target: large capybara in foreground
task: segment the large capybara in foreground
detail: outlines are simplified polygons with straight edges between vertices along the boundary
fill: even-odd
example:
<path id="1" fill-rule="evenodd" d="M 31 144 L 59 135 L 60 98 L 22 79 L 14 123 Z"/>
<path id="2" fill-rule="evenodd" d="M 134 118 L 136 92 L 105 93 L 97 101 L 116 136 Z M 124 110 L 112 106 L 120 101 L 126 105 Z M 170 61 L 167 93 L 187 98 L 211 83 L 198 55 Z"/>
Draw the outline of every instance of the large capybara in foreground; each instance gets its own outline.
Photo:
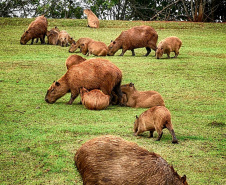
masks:
<path id="1" fill-rule="evenodd" d="M 110 102 L 110 97 L 109 95 L 105 95 L 101 90 L 97 89 L 96 89 L 89 91 L 83 87 L 83 88 L 80 89 L 80 94 L 82 103 L 87 109 L 92 110 L 101 110 L 106 109 Z"/>
<path id="2" fill-rule="evenodd" d="M 135 136 L 136 136 L 146 131 L 150 131 L 150 136 L 148 137 L 153 137 L 153 132 L 156 131 L 157 131 L 158 135 L 157 141 L 160 141 L 161 138 L 163 133 L 162 130 L 165 128 L 167 128 L 172 136 L 172 143 L 178 143 L 178 141 L 175 135 L 171 121 L 171 116 L 170 112 L 166 107 L 162 106 L 155 106 L 142 113 L 138 118 L 136 115 L 136 119 L 134 125 L 134 132 Z"/>
<path id="3" fill-rule="evenodd" d="M 148 26 L 136 26 L 126 31 L 124 31 L 113 41 L 112 41 L 108 47 L 108 55 L 112 56 L 120 49 L 122 49 L 122 53 L 120 55 L 122 57 L 127 50 L 131 50 L 132 51 L 132 55 L 135 56 L 135 53 L 133 49 L 146 47 L 147 52 L 145 56 L 148 56 L 150 53 L 152 48 L 155 52 L 157 47 L 156 44 L 158 39 L 158 35 L 156 31 L 152 27 Z"/>
<path id="4" fill-rule="evenodd" d="M 170 58 L 170 52 L 174 52 L 175 54 L 175 59 L 179 54 L 179 50 L 182 44 L 182 42 L 178 37 L 172 36 L 173 37 L 168 37 L 161 41 L 160 42 L 157 47 L 156 53 L 156 57 L 157 59 L 161 58 L 163 54 L 167 54 L 168 58 Z"/>
<path id="5" fill-rule="evenodd" d="M 106 56 L 107 54 L 108 48 L 105 43 L 98 41 L 92 41 L 90 42 L 85 44 L 81 44 L 80 47 L 80 52 L 84 54 L 85 56 L 88 53 L 87 57 L 88 56 L 89 56 L 93 54 L 93 55 L 98 56 Z"/>
<path id="6" fill-rule="evenodd" d="M 121 85 L 121 87 L 122 93 L 126 94 L 126 96 L 127 102 L 123 102 L 124 104 L 124 105 L 135 108 L 150 108 L 156 106 L 165 106 L 164 101 L 162 97 L 158 92 L 154 91 L 137 91 L 133 83 L 128 83 L 130 84 Z"/>
<path id="7" fill-rule="evenodd" d="M 90 140 L 83 144 L 77 151 L 74 158 L 75 164 L 82 177 L 83 183 L 85 185 L 188 185 L 186 178 L 186 174 L 182 177 L 175 171 L 173 167 L 168 164 L 161 156 L 153 152 L 149 152 L 149 151 L 139 146 L 135 143 L 127 141 L 119 137 L 115 136 L 105 135 L 107 136 L 101 136 Z"/>
<path id="8" fill-rule="evenodd" d="M 99 28 L 99 21 L 96 15 L 89 9 L 85 9 L 83 12 L 87 15 L 88 25 L 89 27 L 94 28 Z"/>
<path id="9" fill-rule="evenodd" d="M 70 48 L 69 49 L 70 54 L 71 53 L 75 52 L 78 48 L 81 48 L 79 47 L 83 44 L 86 45 L 84 44 L 89 44 L 89 42 L 94 41 L 90 38 L 81 38 L 77 40 L 77 42 L 71 44 Z"/>
<path id="10" fill-rule="evenodd" d="M 68 92 L 71 92 L 71 96 L 70 100 L 67 104 L 72 104 L 75 99 L 79 94 L 79 90 L 83 87 L 89 90 L 96 89 L 100 89 L 103 93 L 112 97 L 112 90 L 118 96 L 121 101 L 122 94 L 120 86 L 121 86 L 122 74 L 121 70 L 116 66 L 108 60 L 98 58 L 96 59 L 90 59 L 83 62 L 77 65 L 72 65 L 62 77 L 58 81 L 54 82 L 49 88 L 45 97 L 45 101 L 48 103 L 55 103 L 57 99 L 61 98 L 63 96 Z"/>
<path id="11" fill-rule="evenodd" d="M 35 38 L 40 38 L 41 42 L 41 44 L 45 44 L 45 35 L 46 37 L 48 23 L 46 18 L 45 18 L 44 15 L 38 17 L 33 21 L 32 21 L 28 28 L 24 33 L 21 38 L 20 43 L 20 44 L 26 44 L 29 40 L 33 40 L 31 42 L 32 45 L 33 43 Z"/>
<path id="12" fill-rule="evenodd" d="M 69 56 L 66 60 L 65 64 L 68 70 L 72 65 L 76 65 L 81 63 L 85 61 L 86 59 L 78 55 L 73 55 Z"/>

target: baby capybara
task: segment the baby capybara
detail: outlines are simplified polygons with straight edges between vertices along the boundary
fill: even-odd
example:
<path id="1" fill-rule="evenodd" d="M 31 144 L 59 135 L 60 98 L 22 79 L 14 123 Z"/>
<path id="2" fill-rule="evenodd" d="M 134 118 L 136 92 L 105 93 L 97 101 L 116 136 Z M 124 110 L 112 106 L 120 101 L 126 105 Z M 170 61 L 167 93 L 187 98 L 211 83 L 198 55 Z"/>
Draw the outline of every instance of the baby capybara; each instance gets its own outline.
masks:
<path id="1" fill-rule="evenodd" d="M 58 37 L 58 45 L 62 46 L 62 47 L 66 46 L 66 48 L 69 44 L 68 45 L 70 38 L 71 40 L 71 38 L 68 33 L 64 30 L 63 30 L 59 32 Z"/>
<path id="2" fill-rule="evenodd" d="M 161 58 L 163 54 L 167 54 L 168 58 L 170 58 L 170 52 L 174 52 L 175 54 L 175 59 L 179 54 L 179 50 L 182 44 L 182 42 L 178 37 L 172 36 L 173 37 L 168 37 L 161 41 L 160 42 L 157 47 L 156 53 L 156 57 L 157 59 Z"/>
<path id="3" fill-rule="evenodd" d="M 58 38 L 60 30 L 56 27 L 54 28 L 53 28 L 49 31 L 47 31 L 47 34 L 48 44 L 53 45 L 57 45 L 58 41 Z"/>
<path id="4" fill-rule="evenodd" d="M 81 44 L 80 48 L 80 52 L 84 54 L 85 56 L 88 52 L 88 55 L 86 56 L 90 56 L 92 54 L 96 56 L 106 56 L 107 54 L 108 48 L 105 43 L 98 41 L 92 41 L 86 44 Z"/>
<path id="5" fill-rule="evenodd" d="M 158 39 L 158 35 L 156 31 L 152 27 L 148 26 L 136 26 L 126 31 L 124 31 L 113 41 L 112 41 L 108 47 L 108 55 L 112 56 L 120 49 L 122 49 L 122 53 L 120 55 L 122 57 L 127 50 L 131 50 L 132 51 L 132 55 L 135 56 L 135 54 L 134 49 L 138 48 L 142 48 L 145 47 L 147 51 L 146 55 L 144 56 L 148 56 L 150 53 L 152 48 L 155 52 L 157 47 L 156 44 Z"/>
<path id="6" fill-rule="evenodd" d="M 90 38 L 81 38 L 77 40 L 77 42 L 71 44 L 70 48 L 69 49 L 70 54 L 71 53 L 75 52 L 79 47 L 80 49 L 80 47 L 83 43 L 84 45 L 90 43 L 88 42 L 94 41 Z"/>
<path id="7" fill-rule="evenodd" d="M 96 89 L 89 91 L 83 87 L 83 88 L 80 89 L 80 94 L 82 103 L 87 109 L 92 110 L 101 110 L 106 109 L 110 102 L 110 97 L 109 95 L 105 95 L 101 90 Z"/>
<path id="8" fill-rule="evenodd" d="M 121 101 L 122 96 L 121 87 L 122 73 L 120 69 L 115 65 L 108 60 L 97 58 L 95 59 L 90 59 L 83 62 L 77 65 L 72 65 L 62 77 L 51 85 L 48 90 L 45 97 L 45 101 L 48 103 L 55 103 L 57 99 L 61 98 L 63 96 L 68 92 L 70 92 L 71 96 L 70 100 L 67 104 L 72 104 L 75 99 L 79 94 L 79 90 L 83 87 L 89 90 L 99 89 L 105 94 L 111 96 L 113 90 L 118 97 Z"/>
<path id="9" fill-rule="evenodd" d="M 87 15 L 88 25 L 89 27 L 94 28 L 99 28 L 99 21 L 96 15 L 89 9 L 85 9 L 83 12 Z"/>
<path id="10" fill-rule="evenodd" d="M 41 42 L 41 44 L 45 44 L 45 37 L 47 33 L 47 29 L 48 23 L 46 18 L 43 15 L 38 17 L 33 21 L 32 21 L 28 28 L 24 33 L 21 38 L 20 43 L 21 44 L 25 45 L 29 40 L 33 40 L 31 42 L 32 45 L 33 43 L 35 38 L 40 38 Z"/>
<path id="11" fill-rule="evenodd" d="M 74 158 L 76 166 L 82 177 L 83 183 L 85 185 L 188 185 L 186 178 L 186 174 L 182 177 L 175 171 L 173 167 L 168 164 L 161 156 L 153 152 L 149 152 L 149 151 L 139 146 L 135 143 L 127 141 L 119 137 L 115 136 L 105 135 L 107 136 L 101 136 L 90 140 L 83 144 L 77 151 Z"/>
<path id="12" fill-rule="evenodd" d="M 121 89 L 124 94 L 126 94 L 127 102 L 124 102 L 124 105 L 135 108 L 150 108 L 156 106 L 165 106 L 164 101 L 162 97 L 158 92 L 154 91 L 137 91 L 133 83 L 129 83 L 121 86 Z"/>
<path id="13" fill-rule="evenodd" d="M 78 55 L 73 55 L 69 56 L 66 60 L 66 63 L 65 64 L 68 70 L 72 65 L 76 65 L 81 63 L 85 61 L 86 59 Z"/>
<path id="14" fill-rule="evenodd" d="M 136 115 L 136 119 L 134 125 L 134 132 L 135 136 L 137 136 L 141 133 L 145 132 L 146 131 L 150 131 L 150 136 L 148 137 L 153 137 L 153 132 L 156 131 L 157 131 L 158 135 L 157 141 L 161 141 L 160 140 L 163 134 L 163 131 L 161 131 L 165 128 L 167 128 L 172 136 L 172 143 L 178 143 L 178 141 L 175 135 L 175 133 L 173 129 L 173 126 L 171 122 L 171 116 L 170 112 L 166 107 L 162 106 L 155 106 L 142 113 L 138 118 Z"/>

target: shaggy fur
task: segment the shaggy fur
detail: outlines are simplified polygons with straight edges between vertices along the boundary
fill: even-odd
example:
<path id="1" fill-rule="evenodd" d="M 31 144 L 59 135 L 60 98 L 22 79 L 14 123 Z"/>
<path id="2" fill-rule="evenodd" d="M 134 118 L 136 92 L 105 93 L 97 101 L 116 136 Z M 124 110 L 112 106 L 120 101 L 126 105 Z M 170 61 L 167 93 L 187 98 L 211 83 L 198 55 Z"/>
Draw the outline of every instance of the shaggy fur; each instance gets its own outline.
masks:
<path id="1" fill-rule="evenodd" d="M 94 28 L 99 28 L 99 21 L 96 15 L 89 9 L 86 9 L 82 12 L 87 15 L 88 25 L 89 27 Z"/>
<path id="2" fill-rule="evenodd" d="M 78 55 L 73 55 L 69 56 L 66 60 L 66 63 L 65 64 L 68 70 L 72 65 L 76 65 L 81 63 L 85 61 L 86 59 Z"/>
<path id="3" fill-rule="evenodd" d="M 72 43 L 70 48 L 69 51 L 71 53 L 75 52 L 79 47 L 80 49 L 80 47 L 83 43 L 85 45 L 90 43 L 88 42 L 94 41 L 90 38 L 81 38 L 77 40 L 77 42 Z"/>

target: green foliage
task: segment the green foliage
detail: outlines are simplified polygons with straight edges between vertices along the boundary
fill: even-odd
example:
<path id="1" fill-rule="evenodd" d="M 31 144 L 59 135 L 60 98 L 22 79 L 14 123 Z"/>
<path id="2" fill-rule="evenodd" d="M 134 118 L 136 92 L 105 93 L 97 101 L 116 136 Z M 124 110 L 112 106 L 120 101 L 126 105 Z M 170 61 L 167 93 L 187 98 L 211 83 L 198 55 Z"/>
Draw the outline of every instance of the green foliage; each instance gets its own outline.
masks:
<path id="1" fill-rule="evenodd" d="M 123 79 L 122 84 L 133 82 L 138 90 L 157 90 L 163 97 L 167 107 L 171 112 L 174 129 L 179 142 L 178 146 L 171 144 L 171 136 L 166 128 L 160 142 L 156 142 L 156 132 L 153 139 L 147 138 L 147 132 L 138 137 L 134 136 L 132 130 L 135 117 L 147 109 L 135 109 L 127 107 L 111 106 L 102 111 L 90 111 L 81 106 L 79 96 L 71 106 L 65 104 L 70 99 L 70 94 L 65 95 L 54 104 L 47 104 L 44 100 L 47 89 L 53 81 L 58 79 L 66 72 L 65 61 L 67 57 L 71 55 L 66 47 L 36 44 L 32 45 L 19 45 L 20 37 L 33 19 L 5 18 L 0 18 L 1 33 L 0 38 L 0 91 L 1 95 L 0 114 L 0 139 L 1 143 L 0 150 L 0 184 L 82 184 L 81 178 L 74 165 L 73 158 L 76 151 L 83 143 L 97 136 L 108 134 L 120 136 L 127 140 L 132 141 L 149 150 L 158 153 L 170 163 L 177 170 L 180 175 L 186 174 L 189 184 L 225 184 L 225 84 L 226 56 L 225 51 L 226 45 L 225 24 L 175 22 L 111 21 L 101 21 L 99 29 L 88 29 L 86 20 L 70 19 L 48 19 L 49 29 L 56 26 L 61 30 L 65 30 L 76 40 L 82 37 L 89 37 L 109 44 L 111 40 L 115 39 L 122 31 L 137 25 L 149 25 L 156 29 L 160 40 L 173 35 L 177 36 L 182 40 L 183 44 L 177 59 L 155 59 L 153 50 L 149 57 L 142 57 L 146 52 L 145 48 L 135 49 L 136 57 L 132 56 L 128 50 L 123 57 L 118 56 L 121 51 L 117 52 L 115 56 L 103 58 L 108 59 L 118 66 L 123 71 Z M 79 53 L 74 53 L 87 58 L 93 58 L 94 56 L 86 57 Z"/>

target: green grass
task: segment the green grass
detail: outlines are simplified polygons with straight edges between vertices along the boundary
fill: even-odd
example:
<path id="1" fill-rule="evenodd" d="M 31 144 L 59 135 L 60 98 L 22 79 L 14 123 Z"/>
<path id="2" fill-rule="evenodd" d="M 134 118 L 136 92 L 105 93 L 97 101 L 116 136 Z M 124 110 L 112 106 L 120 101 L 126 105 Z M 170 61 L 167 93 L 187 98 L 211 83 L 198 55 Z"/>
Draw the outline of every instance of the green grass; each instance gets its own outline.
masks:
<path id="1" fill-rule="evenodd" d="M 71 55 L 66 47 L 53 46 L 36 44 L 32 45 L 19 45 L 20 38 L 32 19 L 8 18 L 0 18 L 0 92 L 1 96 L 0 109 L 0 139 L 1 143 L 0 150 L 0 184 L 82 184 L 81 178 L 74 165 L 73 158 L 76 151 L 83 143 L 99 135 L 110 134 L 120 136 L 162 156 L 177 170 L 180 175 L 187 174 L 188 184 L 226 184 L 225 155 L 225 92 L 226 56 L 225 52 L 226 44 L 226 24 L 206 23 L 173 22 L 111 21 L 101 21 L 101 29 L 91 29 L 86 27 L 86 20 L 62 19 L 49 19 L 49 28 L 56 26 L 62 30 L 66 30 L 76 40 L 81 37 L 88 37 L 105 42 L 107 45 L 123 31 L 133 26 L 145 24 L 155 28 L 159 36 L 159 41 L 168 36 L 176 35 L 182 40 L 183 44 L 177 59 L 154 59 L 154 51 L 147 57 L 142 57 L 147 51 L 143 48 L 135 50 L 136 56 L 131 56 L 131 52 L 127 51 L 123 57 L 119 57 L 120 51 L 114 56 L 105 58 L 110 60 L 122 70 L 123 74 L 122 84 L 133 82 L 138 90 L 154 90 L 159 92 L 164 98 L 167 107 L 171 112 L 174 129 L 180 144 L 176 145 L 171 144 L 171 135 L 165 130 L 161 141 L 157 142 L 152 139 L 147 138 L 148 134 L 144 132 L 143 136 L 135 137 L 132 132 L 135 116 L 140 114 L 147 109 L 135 109 L 127 107 L 111 106 L 102 111 L 89 111 L 79 104 L 79 98 L 70 106 L 66 104 L 70 97 L 69 93 L 54 104 L 48 104 L 44 101 L 45 93 L 53 81 L 58 79 L 66 72 L 65 61 L 67 57 Z"/>

